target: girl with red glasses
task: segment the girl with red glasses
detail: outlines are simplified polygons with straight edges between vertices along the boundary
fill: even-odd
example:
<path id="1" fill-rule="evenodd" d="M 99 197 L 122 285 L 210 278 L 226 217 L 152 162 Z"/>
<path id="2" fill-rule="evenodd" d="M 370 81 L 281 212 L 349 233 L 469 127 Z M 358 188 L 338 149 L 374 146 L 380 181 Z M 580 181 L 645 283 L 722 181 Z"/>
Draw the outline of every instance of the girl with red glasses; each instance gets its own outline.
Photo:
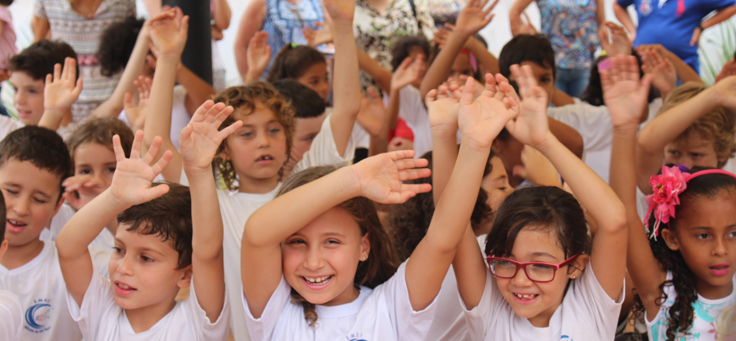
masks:
<path id="1" fill-rule="evenodd" d="M 552 163 L 569 185 L 575 197 L 559 188 L 544 186 L 517 190 L 506 198 L 497 213 L 485 245 L 488 267 L 469 226 L 457 250 L 453 265 L 467 325 L 467 340 L 613 340 L 624 293 L 625 257 L 627 234 L 625 208 L 611 188 L 593 171 L 556 139 L 549 131 L 546 113 L 547 104 L 546 93 L 536 84 L 530 67 L 514 65 L 511 70 L 519 86 L 522 100 L 512 91 L 506 79 L 497 74 L 500 90 L 506 93 L 504 101 L 519 115 L 505 126 L 508 132 L 518 140 L 538 150 Z M 590 237 L 582 205 L 599 226 L 594 238 Z M 434 169 L 435 191 L 443 187 L 439 169 Z"/>

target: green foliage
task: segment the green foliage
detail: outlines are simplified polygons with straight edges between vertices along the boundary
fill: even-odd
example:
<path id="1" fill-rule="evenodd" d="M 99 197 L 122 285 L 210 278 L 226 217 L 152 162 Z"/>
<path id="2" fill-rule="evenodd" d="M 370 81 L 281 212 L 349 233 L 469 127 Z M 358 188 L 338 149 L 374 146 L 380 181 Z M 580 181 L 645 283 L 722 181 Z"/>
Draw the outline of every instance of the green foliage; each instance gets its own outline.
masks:
<path id="1" fill-rule="evenodd" d="M 725 63 L 734 57 L 734 53 L 736 50 L 736 15 L 728 20 L 720 24 L 705 31 L 701 39 L 698 51 L 700 64 L 700 76 L 707 85 L 712 85 Z"/>

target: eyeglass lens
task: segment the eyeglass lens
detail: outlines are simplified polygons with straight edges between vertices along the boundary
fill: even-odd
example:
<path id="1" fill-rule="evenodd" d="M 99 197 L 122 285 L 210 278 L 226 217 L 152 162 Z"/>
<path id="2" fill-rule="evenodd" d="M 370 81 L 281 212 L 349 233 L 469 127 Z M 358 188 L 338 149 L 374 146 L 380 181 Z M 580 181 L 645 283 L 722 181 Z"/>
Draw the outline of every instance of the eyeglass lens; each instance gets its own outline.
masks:
<path id="1" fill-rule="evenodd" d="M 528 264 L 524 267 L 526 268 L 526 273 L 530 280 L 535 281 L 540 281 L 542 282 L 554 280 L 555 268 L 547 265 L 535 264 Z M 509 278 L 514 277 L 517 268 L 517 264 L 508 261 L 500 260 L 492 260 L 490 266 L 492 273 L 498 277 Z"/>

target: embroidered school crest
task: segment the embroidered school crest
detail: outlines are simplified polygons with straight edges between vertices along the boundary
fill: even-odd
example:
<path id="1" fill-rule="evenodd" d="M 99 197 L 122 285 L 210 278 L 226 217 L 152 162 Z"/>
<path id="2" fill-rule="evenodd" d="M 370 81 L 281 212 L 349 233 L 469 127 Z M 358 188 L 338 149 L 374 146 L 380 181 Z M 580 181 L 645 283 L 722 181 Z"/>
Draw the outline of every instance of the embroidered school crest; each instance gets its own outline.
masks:
<path id="1" fill-rule="evenodd" d="M 51 314 L 53 310 L 49 299 L 38 299 L 33 301 L 33 305 L 27 309 L 24 315 L 25 324 L 24 328 L 28 331 L 35 334 L 44 332 L 50 329 Z"/>
<path id="2" fill-rule="evenodd" d="M 651 0 L 642 0 L 640 5 L 639 8 L 639 13 L 643 16 L 647 16 L 651 13 L 653 9 Z"/>

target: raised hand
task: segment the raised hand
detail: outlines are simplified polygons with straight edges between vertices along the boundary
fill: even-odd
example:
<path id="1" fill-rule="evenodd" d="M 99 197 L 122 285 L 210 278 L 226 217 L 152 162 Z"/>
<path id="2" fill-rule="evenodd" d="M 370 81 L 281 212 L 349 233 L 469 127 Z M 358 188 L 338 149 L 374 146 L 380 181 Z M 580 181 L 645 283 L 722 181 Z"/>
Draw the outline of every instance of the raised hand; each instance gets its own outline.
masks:
<path id="1" fill-rule="evenodd" d="M 526 12 L 522 12 L 521 15 L 522 19 L 522 23 L 518 28 L 514 28 L 512 31 L 512 35 L 515 36 L 522 34 L 520 35 L 536 35 L 537 31 L 531 23 L 531 22 Z"/>
<path id="2" fill-rule="evenodd" d="M 366 95 L 362 98 L 360 110 L 356 118 L 357 122 L 372 136 L 378 136 L 387 124 L 387 111 L 383 104 L 381 96 L 376 89 L 372 87 L 368 87 L 366 90 Z"/>
<path id="3" fill-rule="evenodd" d="M 550 161 L 539 151 L 529 146 L 524 146 L 521 153 L 521 157 L 522 165 L 515 165 L 513 168 L 513 175 L 527 180 L 538 185 L 547 186 L 560 186 L 559 176 L 557 171 Z"/>
<path id="4" fill-rule="evenodd" d="M 179 145 L 184 167 L 188 171 L 198 171 L 211 172 L 211 163 L 217 151 L 223 140 L 242 126 L 242 121 L 238 120 L 229 126 L 219 131 L 218 130 L 224 120 L 234 111 L 233 107 L 220 103 L 215 104 L 212 100 L 208 100 L 197 109 L 188 125 L 181 132 Z"/>
<path id="5" fill-rule="evenodd" d="M 599 33 L 601 47 L 606 51 L 608 56 L 611 57 L 619 55 L 631 55 L 632 47 L 632 40 L 630 40 L 624 28 L 611 22 L 607 22 L 599 28 L 598 35 Z M 610 38 L 611 42 L 608 42 Z"/>
<path id="6" fill-rule="evenodd" d="M 77 67 L 75 58 L 66 57 L 63 68 L 59 63 L 54 66 L 54 73 L 46 75 L 44 93 L 44 110 L 63 113 L 69 110 L 74 102 L 77 100 L 83 88 L 82 78 L 77 79 L 76 74 Z"/>
<path id="7" fill-rule="evenodd" d="M 716 83 L 726 78 L 727 77 L 736 75 L 736 60 L 732 58 L 731 60 L 725 63 L 722 69 L 715 79 Z"/>
<path id="8" fill-rule="evenodd" d="M 498 91 L 494 77 L 488 73 L 486 76 L 486 84 L 483 93 L 473 102 L 473 93 L 476 85 L 475 80 L 471 78 L 467 81 L 463 90 L 459 108 L 458 120 L 458 124 L 462 134 L 463 143 L 471 142 L 478 148 L 489 148 L 496 137 L 513 116 L 513 114 L 503 100 L 505 96 L 504 92 Z"/>
<path id="9" fill-rule="evenodd" d="M 736 76 L 728 76 L 723 79 L 712 86 L 712 90 L 717 91 L 718 93 L 718 97 L 720 100 L 720 105 L 732 110 L 736 110 Z"/>
<path id="10" fill-rule="evenodd" d="M 189 16 L 184 16 L 180 8 L 176 7 L 172 9 L 163 11 L 158 15 L 150 20 L 149 28 L 149 32 L 152 41 L 157 50 L 159 55 L 167 55 L 180 56 L 184 49 L 187 39 Z"/>
<path id="11" fill-rule="evenodd" d="M 396 90 L 401 89 L 406 86 L 414 83 L 420 80 L 423 76 L 421 71 L 424 61 L 423 57 L 420 56 L 413 59 L 409 57 L 405 58 L 393 74 L 392 79 L 391 87 Z"/>
<path id="12" fill-rule="evenodd" d="M 639 69 L 635 56 L 619 56 L 610 58 L 611 67 L 600 72 L 604 101 L 609 110 L 614 127 L 620 127 L 629 125 L 636 126 L 640 123 L 642 116 L 646 109 L 648 95 L 652 80 L 652 75 L 646 74 L 643 79 L 639 79 Z"/>
<path id="13" fill-rule="evenodd" d="M 484 9 L 490 0 L 469 0 L 467 4 L 460 12 L 456 21 L 455 31 L 464 35 L 470 36 L 476 33 L 488 25 L 492 20 L 494 15 L 490 14 L 497 4 L 499 0 L 495 0 L 488 8 Z"/>
<path id="14" fill-rule="evenodd" d="M 150 96 L 150 92 L 152 84 L 152 79 L 141 76 L 140 75 L 138 80 L 134 81 L 134 85 L 137 87 L 139 97 L 137 106 L 134 106 L 132 102 L 132 96 L 129 92 L 124 95 L 124 111 L 126 118 L 134 131 L 141 130 L 143 129 L 145 122 L 145 117 L 144 110 L 147 106 Z"/>
<path id="15" fill-rule="evenodd" d="M 352 22 L 354 16 L 355 8 L 355 0 L 323 0 L 322 3 L 324 7 L 328 12 L 329 16 L 333 23 L 344 22 Z"/>
<path id="16" fill-rule="evenodd" d="M 313 29 L 310 27 L 306 26 L 302 29 L 302 33 L 307 41 L 308 45 L 312 47 L 316 47 L 323 44 L 332 43 L 333 39 L 332 30 L 329 24 L 318 22 L 314 25 L 322 29 Z"/>
<path id="17" fill-rule="evenodd" d="M 402 181 L 428 177 L 432 172 L 426 168 L 417 169 L 417 167 L 425 167 L 429 164 L 426 159 L 412 159 L 415 153 L 412 149 L 385 153 L 370 157 L 349 167 L 360 189 L 360 195 L 381 204 L 400 204 L 419 193 L 430 192 L 431 184 L 403 184 Z"/>
<path id="18" fill-rule="evenodd" d="M 160 185 L 152 187 L 153 180 L 164 168 L 172 158 L 172 152 L 167 150 L 156 163 L 152 165 L 153 161 L 161 146 L 163 140 L 158 136 L 154 138 L 153 142 L 145 155 L 141 158 L 141 152 L 143 136 L 143 131 L 136 132 L 130 155 L 130 158 L 126 158 L 118 135 L 113 136 L 113 148 L 116 156 L 117 164 L 111 185 L 108 189 L 113 199 L 121 206 L 129 207 L 155 199 L 167 193 L 170 188 L 166 185 Z"/>
<path id="19" fill-rule="evenodd" d="M 65 179 L 62 185 L 65 189 L 65 193 L 63 195 L 66 204 L 78 211 L 90 201 L 104 191 L 104 183 L 103 183 L 91 175 L 87 174 L 77 175 Z"/>
<path id="20" fill-rule="evenodd" d="M 455 136 L 458 129 L 458 121 L 459 103 L 462 93 L 456 80 L 452 80 L 442 84 L 438 89 L 429 91 L 426 97 L 426 101 L 431 129 L 434 134 L 439 133 L 443 135 L 448 135 Z"/>
<path id="21" fill-rule="evenodd" d="M 644 53 L 642 57 L 643 61 L 642 70 L 647 74 L 651 74 L 653 78 L 652 81 L 653 85 L 664 94 L 668 93 L 677 86 L 677 74 L 674 66 L 662 51 L 658 50 L 649 50 Z"/>
<path id="22" fill-rule="evenodd" d="M 250 70 L 259 77 L 265 72 L 272 54 L 271 48 L 268 44 L 268 33 L 265 31 L 259 31 L 253 36 L 249 42 L 246 56 L 249 69 Z"/>
<path id="23" fill-rule="evenodd" d="M 547 94 L 542 88 L 538 86 L 534 77 L 531 67 L 527 65 L 520 67 L 517 65 L 511 65 L 511 72 L 514 76 L 518 85 L 521 98 L 518 115 L 514 120 L 510 120 L 506 125 L 507 129 L 512 136 L 521 142 L 535 148 L 546 142 L 551 135 L 548 125 L 546 112 L 548 103 Z"/>

